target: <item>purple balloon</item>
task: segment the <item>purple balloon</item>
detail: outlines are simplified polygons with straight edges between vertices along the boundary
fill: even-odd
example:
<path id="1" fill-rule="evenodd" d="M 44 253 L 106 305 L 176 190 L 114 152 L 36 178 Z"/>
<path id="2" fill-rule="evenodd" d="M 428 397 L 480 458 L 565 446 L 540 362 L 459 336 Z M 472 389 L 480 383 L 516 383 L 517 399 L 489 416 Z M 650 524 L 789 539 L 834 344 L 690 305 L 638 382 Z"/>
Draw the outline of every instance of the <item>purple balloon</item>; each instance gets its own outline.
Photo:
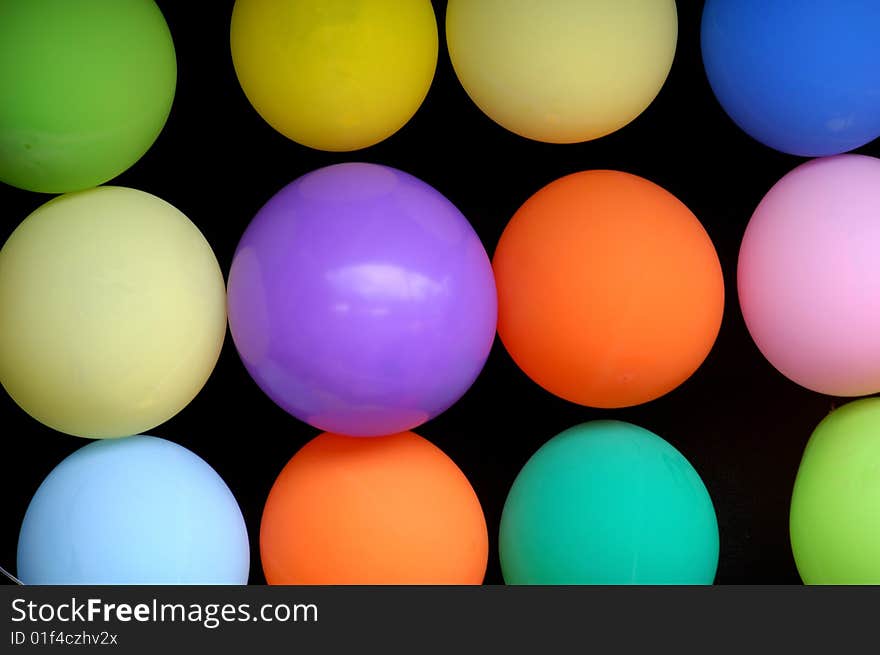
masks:
<path id="1" fill-rule="evenodd" d="M 321 430 L 354 436 L 379 436 L 411 429 L 446 410 L 469 389 L 484 365 L 495 337 L 497 300 L 491 261 L 467 219 L 439 191 L 405 172 L 376 164 L 348 163 L 318 169 L 285 186 L 256 214 L 237 247 L 228 282 L 228 315 L 233 339 L 247 370 L 263 391 L 287 412 Z"/>

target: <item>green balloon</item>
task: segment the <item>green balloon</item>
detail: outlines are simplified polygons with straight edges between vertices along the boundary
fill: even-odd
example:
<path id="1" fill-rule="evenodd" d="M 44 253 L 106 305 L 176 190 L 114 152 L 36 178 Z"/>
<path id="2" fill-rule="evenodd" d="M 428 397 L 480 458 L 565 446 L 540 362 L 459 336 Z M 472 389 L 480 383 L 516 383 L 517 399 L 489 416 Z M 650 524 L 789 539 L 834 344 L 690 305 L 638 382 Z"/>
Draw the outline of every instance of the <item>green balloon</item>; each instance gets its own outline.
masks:
<path id="1" fill-rule="evenodd" d="M 880 398 L 868 398 L 847 404 L 829 414 L 815 429 L 804 451 L 793 490 L 790 515 L 790 535 L 793 554 L 801 578 L 807 584 L 880 584 Z"/>
<path id="2" fill-rule="evenodd" d="M 163 15 L 152 0 L 0 0 L 0 181 L 31 191 L 58 193 L 86 189 L 104 183 L 130 167 L 150 148 L 162 129 L 169 114 L 176 86 L 176 58 L 171 36 Z"/>
<path id="3" fill-rule="evenodd" d="M 594 421 L 570 428 L 550 440 L 533 455 L 516 478 L 504 506 L 500 531 L 500 559 L 506 584 L 576 585 L 581 584 L 713 584 L 718 562 L 719 536 L 715 511 L 709 495 L 697 472 L 675 448 L 653 433 L 631 424 L 617 421 Z"/>

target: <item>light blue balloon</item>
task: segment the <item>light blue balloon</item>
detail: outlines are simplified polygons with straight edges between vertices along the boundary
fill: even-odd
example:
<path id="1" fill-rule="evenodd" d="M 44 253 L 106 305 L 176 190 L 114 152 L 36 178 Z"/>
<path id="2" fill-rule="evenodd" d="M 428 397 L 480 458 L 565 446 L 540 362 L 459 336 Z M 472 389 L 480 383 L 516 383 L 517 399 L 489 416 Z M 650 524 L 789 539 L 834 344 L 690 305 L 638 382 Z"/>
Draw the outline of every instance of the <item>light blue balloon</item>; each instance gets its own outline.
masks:
<path id="1" fill-rule="evenodd" d="M 835 155 L 857 148 L 880 136 L 880 2 L 872 0 L 707 0 L 703 11 L 701 33 L 703 59 L 709 82 L 721 105 L 738 126 L 761 143 L 783 152 L 808 157 Z"/>
<path id="2" fill-rule="evenodd" d="M 247 531 L 239 506 L 226 484 L 206 462 L 186 448 L 166 440 L 149 436 L 132 437 L 95 441 L 69 455 L 45 479 L 30 502 L 21 529 L 18 546 L 18 577 L 27 585 L 160 584 L 247 584 L 250 559 Z"/>

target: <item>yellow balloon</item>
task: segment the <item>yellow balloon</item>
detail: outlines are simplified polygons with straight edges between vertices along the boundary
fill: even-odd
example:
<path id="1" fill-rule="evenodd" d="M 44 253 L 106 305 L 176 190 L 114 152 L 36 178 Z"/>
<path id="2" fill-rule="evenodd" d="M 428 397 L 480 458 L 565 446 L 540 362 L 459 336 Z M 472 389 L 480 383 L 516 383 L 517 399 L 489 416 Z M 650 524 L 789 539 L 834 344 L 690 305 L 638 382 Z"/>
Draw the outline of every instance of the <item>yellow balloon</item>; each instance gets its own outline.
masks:
<path id="1" fill-rule="evenodd" d="M 437 25 L 430 0 L 236 0 L 232 14 L 230 38 L 233 62 L 241 86 L 254 108 L 271 126 L 294 141 L 313 148 L 331 151 L 350 151 L 373 145 L 395 133 L 414 115 L 428 92 L 436 67 L 438 51 Z"/>
<path id="2" fill-rule="evenodd" d="M 451 60 L 460 82 L 475 104 L 498 124 L 523 137 L 551 143 L 573 143 L 595 139 L 620 129 L 642 113 L 658 94 L 670 70 L 677 42 L 677 16 L 675 0 L 449 0 L 446 17 L 446 36 Z"/>
<path id="3" fill-rule="evenodd" d="M 225 284 L 217 259 L 201 232 L 181 212 L 152 194 L 121 187 L 102 187 L 57 197 L 38 208 L 19 225 L 0 251 L 0 381 L 15 402 L 35 419 L 61 432 L 89 438 L 118 437 L 140 433 L 166 421 L 187 405 L 202 388 L 218 359 L 226 331 Z"/>

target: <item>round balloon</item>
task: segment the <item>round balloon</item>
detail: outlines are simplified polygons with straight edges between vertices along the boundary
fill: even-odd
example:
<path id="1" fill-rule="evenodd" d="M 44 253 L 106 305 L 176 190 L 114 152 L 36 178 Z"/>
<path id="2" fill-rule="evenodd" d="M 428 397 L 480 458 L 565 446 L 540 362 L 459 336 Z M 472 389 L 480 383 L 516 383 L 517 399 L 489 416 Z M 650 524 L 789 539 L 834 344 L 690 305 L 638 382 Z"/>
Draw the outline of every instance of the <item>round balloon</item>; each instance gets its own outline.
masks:
<path id="1" fill-rule="evenodd" d="M 438 57 L 438 33 L 431 0 L 236 0 L 231 19 L 231 46 L 233 62 L 239 82 L 254 108 L 272 127 L 298 143 L 321 150 L 350 151 L 366 147 L 386 139 L 409 121 L 424 100 L 432 81 Z"/>
<path id="2" fill-rule="evenodd" d="M 635 425 L 616 421 L 595 421 L 572 427 L 550 440 L 533 455 L 516 478 L 503 508 L 499 541 L 502 571 L 506 584 L 569 585 L 594 584 L 713 584 L 719 556 L 719 534 L 712 501 L 698 474 L 678 450 L 656 435 Z"/>
<path id="3" fill-rule="evenodd" d="M 513 359 L 530 378 L 557 396 L 583 405 L 606 408 L 631 406 L 655 399 L 680 385 L 699 367 L 713 345 L 721 323 L 724 301 L 722 271 L 712 242 L 695 216 L 671 194 L 643 178 L 615 171 L 587 171 L 560 178 L 537 192 L 518 210 L 503 232 L 493 258 L 499 301 L 498 334 Z"/>
<path id="4" fill-rule="evenodd" d="M 268 584 L 379 584 L 450 584 L 475 585 L 483 582 L 488 556 L 488 534 L 480 503 L 467 479 L 450 458 L 428 441 L 411 432 L 372 439 L 361 439 L 324 433 L 305 445 L 286 465 L 272 487 L 263 512 L 260 535 L 262 564 Z"/>
<path id="5" fill-rule="evenodd" d="M 738 272 L 739 299 L 746 325 L 755 343 L 770 363 L 788 378 L 812 391 L 839 396 L 859 396 L 880 392 L 880 262 L 877 257 L 880 246 L 880 159 L 857 155 L 843 155 L 806 162 L 782 178 L 764 197 L 748 224 L 739 253 Z"/>
<path id="6" fill-rule="evenodd" d="M 880 398 L 869 398 L 847 404 L 828 415 L 814 431 L 806 447 L 797 475 L 791 500 L 790 533 L 793 553 L 800 576 L 806 584 L 861 585 L 880 585 L 880 447 Z"/>
<path id="7" fill-rule="evenodd" d="M 657 96 L 671 68 L 677 41 L 677 14 L 674 0 L 591 0 L 583 3 L 566 0 L 449 0 L 446 15 L 446 37 L 452 64 L 464 89 L 477 106 L 495 122 L 521 136 L 550 143 L 571 143 L 592 140 L 622 128 L 642 113 Z"/>
<path id="8" fill-rule="evenodd" d="M 59 431 L 89 438 L 129 436 L 147 430 L 171 418 L 196 396 L 215 367 L 225 335 L 226 324 L 224 280 L 214 253 L 198 229 L 178 209 L 148 193 L 122 187 L 103 187 L 59 196 L 38 208 L 18 226 L 0 251 L 0 382 L 16 403 L 37 420 Z"/>
<path id="9" fill-rule="evenodd" d="M 0 0 L 0 87 L 4 96 L 0 108 L 0 181 L 31 191 L 56 193 L 87 189 L 105 182 L 129 168 L 149 149 L 163 128 L 171 108 L 176 82 L 176 59 L 171 35 L 161 12 L 152 0 L 39 0 Z"/>
<path id="10" fill-rule="evenodd" d="M 238 505 L 226 484 L 206 462 L 187 449 L 166 440 L 148 436 L 134 436 L 123 439 L 93 442 L 69 455 L 45 479 L 30 502 L 21 529 L 18 545 L 18 576 L 25 585 L 247 584 L 250 558 L 247 530 Z"/>
<path id="11" fill-rule="evenodd" d="M 773 0 L 706 0 L 702 19 L 702 56 L 709 82 L 722 107 L 740 128 L 763 144 L 786 153 L 811 157 L 839 154 L 866 144 L 880 135 L 880 68 L 877 64 L 880 59 L 880 4 L 864 0 Z"/>
<path id="12" fill-rule="evenodd" d="M 238 245 L 230 271 L 228 308 L 231 331 L 242 360 L 256 382 L 281 408 L 320 429 L 355 436 L 387 435 L 412 428 L 447 409 L 470 387 L 485 363 L 494 338 L 497 304 L 491 265 L 482 244 L 464 216 L 436 190 L 406 173 L 380 165 L 347 163 L 310 172 L 282 189 L 256 215 Z"/>

